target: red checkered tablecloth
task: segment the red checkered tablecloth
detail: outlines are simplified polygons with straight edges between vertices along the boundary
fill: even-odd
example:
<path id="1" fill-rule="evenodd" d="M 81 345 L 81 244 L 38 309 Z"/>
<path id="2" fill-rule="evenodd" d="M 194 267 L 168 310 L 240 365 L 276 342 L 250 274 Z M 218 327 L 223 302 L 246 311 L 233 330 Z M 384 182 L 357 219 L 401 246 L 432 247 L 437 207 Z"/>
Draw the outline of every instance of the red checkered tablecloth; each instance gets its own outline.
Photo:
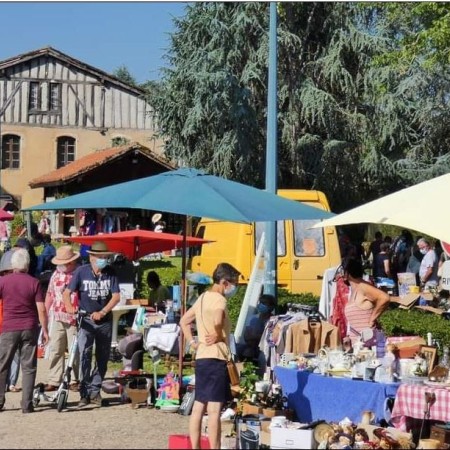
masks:
<path id="1" fill-rule="evenodd" d="M 426 419 L 445 422 L 450 421 L 450 391 L 444 388 L 435 388 L 424 385 L 402 384 L 399 388 L 396 395 L 393 409 L 391 415 L 392 422 L 395 426 L 403 431 L 409 431 L 407 425 L 407 418 L 423 419 L 425 414 L 426 407 L 425 394 L 427 392 L 436 394 L 436 402 L 430 406 L 430 417 Z"/>

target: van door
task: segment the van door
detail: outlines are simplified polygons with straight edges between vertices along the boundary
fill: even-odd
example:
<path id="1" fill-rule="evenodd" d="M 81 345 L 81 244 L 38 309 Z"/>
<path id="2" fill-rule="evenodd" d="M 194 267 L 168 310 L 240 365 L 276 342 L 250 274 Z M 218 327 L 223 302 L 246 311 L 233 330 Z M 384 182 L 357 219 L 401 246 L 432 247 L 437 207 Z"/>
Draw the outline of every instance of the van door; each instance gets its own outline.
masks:
<path id="1" fill-rule="evenodd" d="M 291 279 L 292 277 L 292 288 L 294 292 L 300 291 L 307 292 L 312 292 L 319 296 L 320 293 L 324 270 L 329 267 L 327 251 L 327 241 L 323 228 L 313 229 L 310 228 L 319 220 L 295 220 L 293 223 L 293 253 Z"/>

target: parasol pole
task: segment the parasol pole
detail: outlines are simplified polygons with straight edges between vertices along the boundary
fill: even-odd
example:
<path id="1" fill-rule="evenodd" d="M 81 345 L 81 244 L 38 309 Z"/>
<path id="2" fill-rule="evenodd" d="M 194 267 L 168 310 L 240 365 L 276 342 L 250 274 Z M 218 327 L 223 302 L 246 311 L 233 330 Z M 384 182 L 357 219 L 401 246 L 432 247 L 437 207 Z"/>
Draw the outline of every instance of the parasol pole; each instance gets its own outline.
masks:
<path id="1" fill-rule="evenodd" d="M 187 295 L 186 288 L 186 281 L 187 239 L 187 225 L 188 219 L 187 215 L 184 215 L 183 228 L 183 238 L 181 272 L 181 281 L 180 285 L 181 295 L 181 315 L 182 317 L 186 310 L 186 299 Z M 184 344 L 184 336 L 182 331 L 180 327 L 179 344 L 179 393 L 181 394 L 183 387 L 182 381 L 183 373 L 183 366 Z"/>

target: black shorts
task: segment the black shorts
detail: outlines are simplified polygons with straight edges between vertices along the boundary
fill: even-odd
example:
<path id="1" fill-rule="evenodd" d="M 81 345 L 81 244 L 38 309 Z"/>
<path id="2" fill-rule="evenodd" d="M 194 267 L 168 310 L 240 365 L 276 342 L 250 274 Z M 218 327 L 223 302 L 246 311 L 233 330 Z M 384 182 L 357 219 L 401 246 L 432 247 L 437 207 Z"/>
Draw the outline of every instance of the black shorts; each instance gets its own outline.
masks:
<path id="1" fill-rule="evenodd" d="M 231 400 L 230 380 L 228 374 L 226 361 L 213 358 L 202 358 L 195 361 L 195 400 L 203 403 L 212 402 L 219 402 L 224 403 Z"/>

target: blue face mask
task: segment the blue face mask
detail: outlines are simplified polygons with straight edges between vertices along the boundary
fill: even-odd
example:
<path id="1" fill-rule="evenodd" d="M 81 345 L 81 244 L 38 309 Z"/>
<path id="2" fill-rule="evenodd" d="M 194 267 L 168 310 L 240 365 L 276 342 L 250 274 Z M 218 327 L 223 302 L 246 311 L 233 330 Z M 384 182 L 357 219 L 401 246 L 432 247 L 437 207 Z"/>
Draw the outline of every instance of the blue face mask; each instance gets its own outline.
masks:
<path id="1" fill-rule="evenodd" d="M 265 314 L 270 312 L 271 310 L 267 305 L 260 303 L 259 303 L 257 307 L 258 312 L 262 314 Z"/>
<path id="2" fill-rule="evenodd" d="M 224 296 L 228 298 L 232 296 L 236 293 L 237 287 L 236 285 L 230 284 L 228 288 L 224 292 Z"/>
<path id="3" fill-rule="evenodd" d="M 101 270 L 105 268 L 108 264 L 108 260 L 104 258 L 98 258 L 96 261 L 96 265 L 99 270 Z"/>

